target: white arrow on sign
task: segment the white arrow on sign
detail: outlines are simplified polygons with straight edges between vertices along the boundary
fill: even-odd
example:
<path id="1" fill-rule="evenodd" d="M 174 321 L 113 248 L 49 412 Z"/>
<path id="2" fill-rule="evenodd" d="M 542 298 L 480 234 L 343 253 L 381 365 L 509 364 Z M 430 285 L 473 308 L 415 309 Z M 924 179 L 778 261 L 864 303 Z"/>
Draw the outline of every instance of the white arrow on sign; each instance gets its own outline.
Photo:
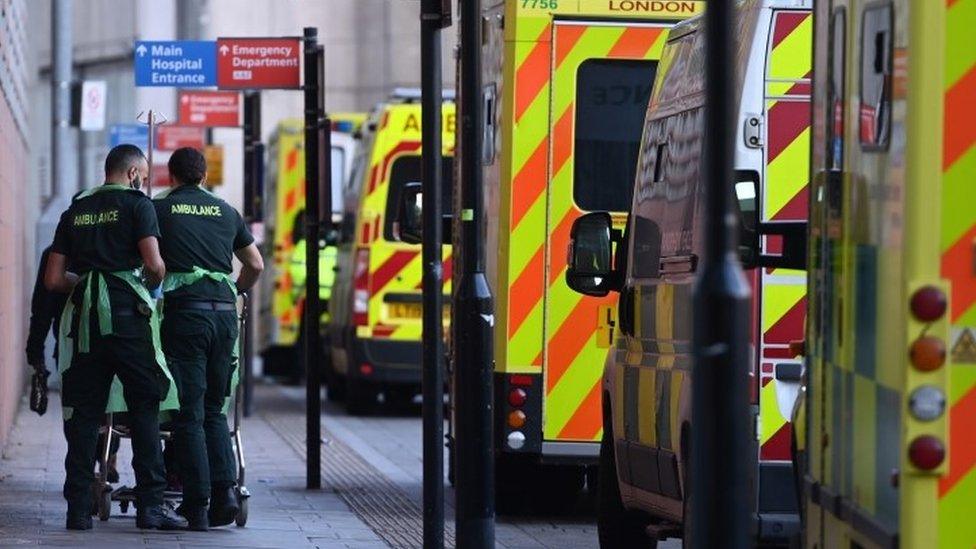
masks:
<path id="1" fill-rule="evenodd" d="M 225 44 L 226 45 L 222 45 L 220 49 L 220 52 L 222 56 L 226 56 L 229 51 L 229 47 Z"/>
<path id="2" fill-rule="evenodd" d="M 148 50 L 147 49 L 144 45 L 140 44 L 136 50 L 136 51 L 140 57 L 142 57 L 146 54 Z"/>

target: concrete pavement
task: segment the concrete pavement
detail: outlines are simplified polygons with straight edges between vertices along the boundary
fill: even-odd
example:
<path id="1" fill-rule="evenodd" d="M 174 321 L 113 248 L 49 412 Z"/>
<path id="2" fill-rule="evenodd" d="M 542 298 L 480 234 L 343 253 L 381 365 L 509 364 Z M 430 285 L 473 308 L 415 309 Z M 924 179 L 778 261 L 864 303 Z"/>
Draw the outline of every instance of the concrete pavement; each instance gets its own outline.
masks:
<path id="1" fill-rule="evenodd" d="M 249 548 L 374 548 L 389 547 L 349 507 L 334 490 L 304 491 L 304 461 L 262 418 L 256 417 L 247 420 L 244 427 L 249 489 L 251 493 L 249 519 L 246 528 L 222 527 L 204 533 L 143 531 L 136 528 L 132 508 L 124 516 L 116 504 L 108 522 L 95 521 L 94 531 L 70 532 L 64 529 L 65 504 L 61 494 L 65 445 L 58 394 L 52 394 L 48 413 L 42 418 L 22 407 L 9 443 L 0 460 L 0 547 L 88 547 L 111 548 L 147 547 L 173 549 L 236 547 Z M 131 471 L 129 444 L 124 440 L 119 458 L 121 482 L 130 486 L 135 483 Z"/>

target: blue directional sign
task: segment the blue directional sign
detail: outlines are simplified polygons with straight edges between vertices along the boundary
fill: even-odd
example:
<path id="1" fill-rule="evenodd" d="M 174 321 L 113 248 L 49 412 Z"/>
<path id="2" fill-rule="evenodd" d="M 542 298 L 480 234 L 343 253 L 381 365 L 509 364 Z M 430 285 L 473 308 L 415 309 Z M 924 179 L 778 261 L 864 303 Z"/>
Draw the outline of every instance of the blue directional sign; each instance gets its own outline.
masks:
<path id="1" fill-rule="evenodd" d="M 115 124 L 110 127 L 109 138 L 109 144 L 110 148 L 123 144 L 130 144 L 135 145 L 144 151 L 148 150 L 149 133 L 147 125 L 139 124 Z"/>
<path id="2" fill-rule="evenodd" d="M 134 51 L 135 86 L 144 87 L 207 87 L 216 86 L 216 41 L 136 41 Z"/>

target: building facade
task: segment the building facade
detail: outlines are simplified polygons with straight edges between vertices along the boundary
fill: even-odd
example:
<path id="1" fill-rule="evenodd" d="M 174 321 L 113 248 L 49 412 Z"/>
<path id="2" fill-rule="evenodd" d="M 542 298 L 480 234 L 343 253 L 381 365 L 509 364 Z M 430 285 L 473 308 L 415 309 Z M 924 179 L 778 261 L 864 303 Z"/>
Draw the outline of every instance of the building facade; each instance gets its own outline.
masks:
<path id="1" fill-rule="evenodd" d="M 32 216 L 37 210 L 24 206 L 30 202 L 28 155 L 29 132 L 28 119 L 28 79 L 30 74 L 27 37 L 28 17 L 25 0 L 0 0 L 0 449 L 4 445 L 23 393 L 26 368 L 24 350 L 25 332 L 31 276 L 32 240 Z"/>

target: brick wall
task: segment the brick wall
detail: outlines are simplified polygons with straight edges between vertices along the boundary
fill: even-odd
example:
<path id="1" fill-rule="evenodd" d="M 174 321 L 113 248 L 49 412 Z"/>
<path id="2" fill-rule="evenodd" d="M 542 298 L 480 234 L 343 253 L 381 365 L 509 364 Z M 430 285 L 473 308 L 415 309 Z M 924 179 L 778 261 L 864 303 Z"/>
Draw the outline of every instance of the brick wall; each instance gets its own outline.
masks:
<path id="1" fill-rule="evenodd" d="M 24 0 L 0 0 L 0 449 L 4 446 L 9 431 L 23 394 L 25 373 L 24 346 L 30 287 L 29 273 L 33 267 L 33 253 L 28 253 L 28 224 L 32 229 L 34 220 L 27 217 L 36 209 L 27 207 L 28 156 L 26 117 L 26 99 L 27 64 L 25 60 L 26 36 L 26 6 Z"/>

